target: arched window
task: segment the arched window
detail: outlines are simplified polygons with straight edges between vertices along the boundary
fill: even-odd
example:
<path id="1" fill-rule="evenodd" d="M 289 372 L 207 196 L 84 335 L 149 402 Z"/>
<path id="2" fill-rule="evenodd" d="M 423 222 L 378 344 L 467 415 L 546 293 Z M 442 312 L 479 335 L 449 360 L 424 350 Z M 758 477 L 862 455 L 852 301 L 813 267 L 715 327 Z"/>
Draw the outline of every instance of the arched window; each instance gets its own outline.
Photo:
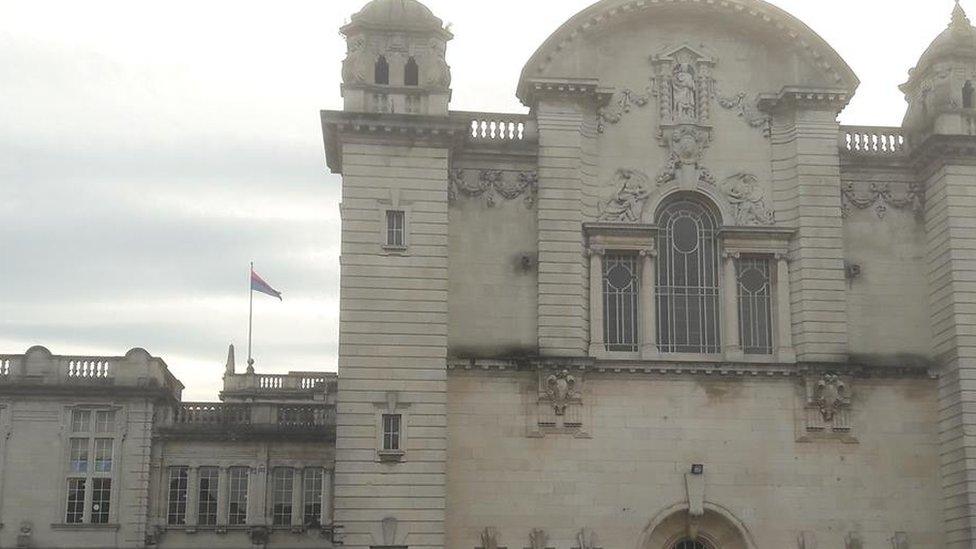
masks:
<path id="1" fill-rule="evenodd" d="M 419 67 L 414 58 L 410 57 L 405 65 L 404 78 L 404 86 L 419 86 Z"/>
<path id="2" fill-rule="evenodd" d="M 963 104 L 963 108 L 970 109 L 974 108 L 974 91 L 974 87 L 971 81 L 967 81 L 964 86 L 962 93 Z"/>
<path id="3" fill-rule="evenodd" d="M 656 306 L 659 350 L 664 353 L 715 354 L 721 352 L 720 329 L 719 268 L 718 221 L 707 206 L 692 198 L 680 198 L 666 206 L 659 214 L 658 259 L 656 287 Z"/>
<path id="4" fill-rule="evenodd" d="M 674 545 L 672 549 L 712 549 L 710 545 L 705 542 L 701 540 L 695 540 L 685 539 L 678 542 Z"/>
<path id="5" fill-rule="evenodd" d="M 389 85 L 389 65 L 385 56 L 380 56 L 375 64 L 374 79 L 375 84 L 382 85 Z"/>

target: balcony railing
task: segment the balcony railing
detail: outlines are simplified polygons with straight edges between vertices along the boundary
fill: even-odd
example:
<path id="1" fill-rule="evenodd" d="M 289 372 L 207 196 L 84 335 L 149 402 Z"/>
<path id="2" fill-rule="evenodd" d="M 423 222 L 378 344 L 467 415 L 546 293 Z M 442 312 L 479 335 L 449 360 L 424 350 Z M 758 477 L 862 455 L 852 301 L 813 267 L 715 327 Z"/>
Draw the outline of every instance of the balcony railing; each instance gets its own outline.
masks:
<path id="1" fill-rule="evenodd" d="M 84 382 L 91 381 L 95 382 L 102 381 L 107 381 L 113 377 L 115 366 L 115 361 L 110 359 L 93 357 L 74 357 L 66 360 L 65 369 L 65 374 L 68 381 L 80 381 Z"/>
<path id="2" fill-rule="evenodd" d="M 328 392 L 335 389 L 336 374 L 321 372 L 290 372 L 286 374 L 262 374 L 250 373 L 229 375 L 224 378 L 224 394 L 256 393 L 269 395 L 291 393 L 295 394 L 322 391 Z"/>
<path id="3" fill-rule="evenodd" d="M 907 144 L 905 136 L 901 129 L 897 127 L 851 126 L 842 126 L 840 137 L 840 149 L 854 156 L 892 157 L 907 155 Z"/>
<path id="4" fill-rule="evenodd" d="M 182 428 L 233 429 L 259 430 L 263 428 L 273 430 L 282 428 L 292 430 L 297 428 L 314 429 L 335 426 L 335 409 L 332 405 L 320 404 L 241 403 L 209 403 L 187 402 L 179 404 L 176 408 L 169 426 L 178 430 Z"/>
<path id="5" fill-rule="evenodd" d="M 514 114 L 467 112 L 455 112 L 451 114 L 465 122 L 468 128 L 468 140 L 477 143 L 517 143 L 530 142 L 538 139 L 534 121 L 529 115 Z"/>
<path id="6" fill-rule="evenodd" d="M 215 403 L 183 403 L 177 408 L 173 423 L 180 425 L 215 425 L 232 426 L 249 425 L 251 421 L 250 407 L 248 405 Z"/>

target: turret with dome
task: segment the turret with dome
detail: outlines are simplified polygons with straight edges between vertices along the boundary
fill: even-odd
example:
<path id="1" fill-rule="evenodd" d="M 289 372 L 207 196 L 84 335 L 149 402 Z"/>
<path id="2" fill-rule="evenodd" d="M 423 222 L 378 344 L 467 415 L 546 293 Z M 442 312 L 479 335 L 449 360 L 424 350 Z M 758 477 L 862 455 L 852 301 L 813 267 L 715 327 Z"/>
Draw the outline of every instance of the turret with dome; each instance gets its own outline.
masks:
<path id="1" fill-rule="evenodd" d="M 343 82 L 342 91 L 345 111 L 424 115 L 446 115 L 450 98 L 451 71 L 446 61 L 446 45 L 454 36 L 426 6 L 416 0 L 373 0 L 352 17 L 350 23 L 341 28 L 341 32 L 346 37 L 348 52 L 343 64 Z"/>

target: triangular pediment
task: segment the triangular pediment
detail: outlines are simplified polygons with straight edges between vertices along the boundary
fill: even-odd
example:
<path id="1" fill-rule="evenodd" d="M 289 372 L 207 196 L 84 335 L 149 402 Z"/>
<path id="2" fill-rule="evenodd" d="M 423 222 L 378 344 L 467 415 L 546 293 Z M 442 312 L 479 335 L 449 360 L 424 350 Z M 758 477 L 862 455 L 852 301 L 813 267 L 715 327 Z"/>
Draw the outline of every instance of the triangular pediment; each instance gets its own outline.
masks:
<path id="1" fill-rule="evenodd" d="M 669 45 L 657 54 L 651 56 L 652 61 L 657 62 L 674 62 L 678 61 L 687 62 L 695 62 L 714 63 L 715 59 L 708 51 L 704 45 L 694 46 L 686 43 L 677 46 Z"/>

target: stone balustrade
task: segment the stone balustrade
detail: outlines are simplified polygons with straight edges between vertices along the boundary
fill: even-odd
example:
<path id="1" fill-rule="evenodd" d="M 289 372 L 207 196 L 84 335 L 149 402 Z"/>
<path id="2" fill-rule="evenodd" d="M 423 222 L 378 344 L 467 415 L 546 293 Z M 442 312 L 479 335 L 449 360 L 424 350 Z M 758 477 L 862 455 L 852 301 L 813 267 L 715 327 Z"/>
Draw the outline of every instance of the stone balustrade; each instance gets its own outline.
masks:
<path id="1" fill-rule="evenodd" d="M 853 156 L 894 157 L 907 155 L 907 142 L 901 127 L 855 126 L 842 126 L 839 141 L 841 151 Z"/>
<path id="2" fill-rule="evenodd" d="M 277 395 L 283 396 L 290 394 L 296 397 L 306 398 L 314 392 L 329 393 L 334 392 L 337 378 L 336 374 L 320 372 L 290 372 L 286 374 L 264 374 L 250 373 L 225 375 L 223 395 L 232 396 L 241 394 L 270 396 Z"/>
<path id="3" fill-rule="evenodd" d="M 494 113 L 464 112 L 453 112 L 452 117 L 465 120 L 469 129 L 468 140 L 475 142 L 490 142 L 502 143 L 533 142 L 537 140 L 537 132 L 534 121 L 529 115 Z"/>
<path id="4" fill-rule="evenodd" d="M 174 406 L 171 413 L 166 414 L 159 426 L 161 434 L 168 437 L 181 438 L 185 437 L 209 439 L 227 437 L 238 439 L 242 437 L 271 437 L 288 438 L 310 436 L 335 436 L 335 405 L 324 403 L 303 403 L 257 402 L 248 403 L 232 402 L 184 402 Z"/>

